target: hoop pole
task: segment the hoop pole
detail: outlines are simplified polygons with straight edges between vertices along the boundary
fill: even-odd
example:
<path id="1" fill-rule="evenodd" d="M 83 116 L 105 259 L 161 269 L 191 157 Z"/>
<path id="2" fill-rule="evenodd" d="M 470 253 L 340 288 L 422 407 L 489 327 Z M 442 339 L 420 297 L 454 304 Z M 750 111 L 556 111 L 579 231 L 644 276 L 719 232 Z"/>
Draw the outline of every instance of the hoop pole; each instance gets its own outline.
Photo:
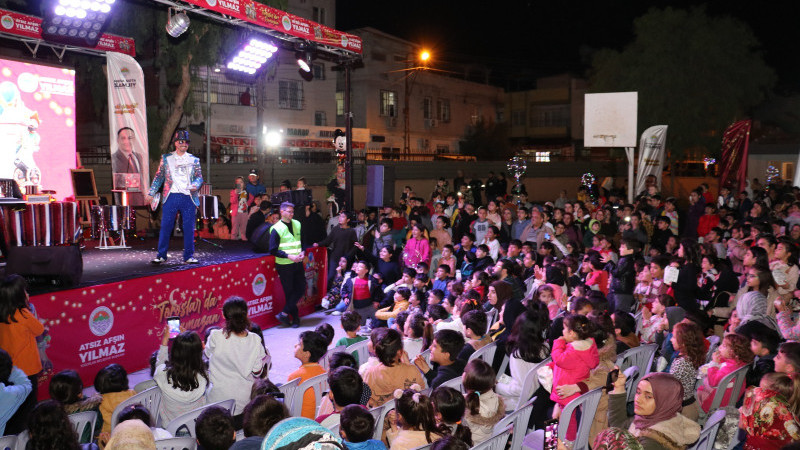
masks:
<path id="1" fill-rule="evenodd" d="M 625 149 L 628 161 L 628 203 L 632 204 L 634 196 L 634 185 L 635 181 L 634 179 L 635 147 L 627 147 Z"/>

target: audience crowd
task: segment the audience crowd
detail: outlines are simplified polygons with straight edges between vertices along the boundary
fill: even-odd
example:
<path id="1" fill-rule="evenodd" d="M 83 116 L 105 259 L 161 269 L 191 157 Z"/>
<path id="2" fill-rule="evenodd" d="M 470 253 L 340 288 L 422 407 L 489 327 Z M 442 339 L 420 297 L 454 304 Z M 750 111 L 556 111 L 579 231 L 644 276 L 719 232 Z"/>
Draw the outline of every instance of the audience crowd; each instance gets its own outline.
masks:
<path id="1" fill-rule="evenodd" d="M 165 337 L 151 359 L 152 380 L 130 387 L 125 369 L 114 363 L 96 373 L 93 395 L 87 396 L 75 370 L 60 370 L 49 383 L 49 400 L 37 403 L 38 376 L 47 362 L 40 349 L 47 332 L 29 301 L 24 279 L 12 274 L 0 283 L 0 430 L 5 435 L 27 432 L 29 448 L 155 448 L 155 440 L 171 437 L 167 424 L 190 410 L 233 398 L 231 409 L 208 405 L 197 418 L 194 437 L 201 449 L 305 448 L 312 442 L 326 442 L 350 449 L 412 449 L 432 443 L 432 449 L 465 449 L 491 438 L 499 422 L 535 397 L 529 424 L 517 433 L 558 421 L 566 405 L 593 389 L 604 388 L 596 411 L 584 410 L 579 420 L 590 420 L 593 448 L 687 449 L 699 439 L 702 421 L 720 408 L 726 415 L 715 438 L 719 449 L 733 442 L 746 449 L 795 448 L 800 440 L 800 286 L 800 190 L 786 182 L 761 187 L 755 179 L 739 194 L 723 186 L 715 196 L 704 183 L 683 199 L 662 196 L 652 184 L 630 205 L 616 192 L 592 186 L 579 188 L 577 199 L 569 199 L 565 190 L 554 202 L 532 203 L 518 187 L 510 197 L 504 174 L 469 181 L 459 172 L 450 190 L 446 179 L 439 179 L 426 199 L 407 186 L 397 205 L 355 212 L 339 211 L 336 202 L 329 202 L 329 221 L 323 221 L 317 204 L 299 210 L 304 246 L 329 246 L 329 290 L 322 303 L 328 314 L 338 315 L 345 336 L 334 343 L 335 330 L 329 323 L 299 334 L 293 351 L 299 367 L 285 380 L 270 380 L 271 355 L 257 326 L 249 322 L 245 300 L 233 297 L 224 301 L 224 326 Z M 240 179 L 230 197 L 237 214 L 257 214 L 256 225 L 276 219 L 252 175 L 248 186 Z M 640 367 L 639 383 L 631 385 L 616 365 L 625 355 L 649 345 L 656 350 L 651 367 Z M 309 387 L 293 406 L 279 385 L 299 378 L 300 383 L 322 375 L 328 381 L 322 397 Z M 150 411 L 140 404 L 117 407 L 138 392 L 156 385 L 163 396 L 158 410 Z M 95 434 L 75 432 L 68 415 L 85 411 L 98 412 Z M 249 239 L 257 227 L 239 218 L 233 237 Z M 524 379 L 535 368 L 539 387 L 532 395 L 523 391 Z M 377 423 L 369 410 L 394 402 L 383 423 Z M 576 438 L 578 419 L 574 414 L 566 425 L 568 442 Z M 725 380 L 738 373 L 746 373 L 740 390 Z M 340 350 L 357 344 L 366 346 L 366 352 Z M 494 345 L 493 360 L 480 350 Z"/>

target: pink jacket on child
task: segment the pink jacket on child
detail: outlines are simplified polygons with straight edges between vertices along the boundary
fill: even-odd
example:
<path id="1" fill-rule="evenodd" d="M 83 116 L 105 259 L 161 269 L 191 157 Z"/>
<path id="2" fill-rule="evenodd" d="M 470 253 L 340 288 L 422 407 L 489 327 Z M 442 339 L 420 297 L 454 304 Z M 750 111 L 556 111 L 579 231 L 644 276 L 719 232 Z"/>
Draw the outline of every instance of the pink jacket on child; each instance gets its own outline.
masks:
<path id="1" fill-rule="evenodd" d="M 744 366 L 745 364 L 735 359 L 724 359 L 719 367 L 709 367 L 706 377 L 698 389 L 698 398 L 704 411 L 708 412 L 719 384 L 725 376 Z M 721 406 L 726 406 L 730 399 L 732 387 L 726 389 L 726 392 L 721 402 Z M 741 389 L 740 396 L 744 393 L 744 389 Z"/>
<path id="2" fill-rule="evenodd" d="M 551 357 L 553 361 L 550 365 L 553 371 L 553 385 L 551 393 L 551 400 L 563 406 L 567 405 L 570 401 L 578 397 L 581 393 L 576 393 L 569 397 L 562 398 L 558 395 L 556 387 L 566 385 L 576 384 L 589 378 L 591 370 L 598 366 L 599 362 L 599 356 L 597 346 L 594 340 L 590 338 L 591 346 L 585 350 L 578 350 L 572 345 L 567 343 L 562 337 L 554 341 Z"/>

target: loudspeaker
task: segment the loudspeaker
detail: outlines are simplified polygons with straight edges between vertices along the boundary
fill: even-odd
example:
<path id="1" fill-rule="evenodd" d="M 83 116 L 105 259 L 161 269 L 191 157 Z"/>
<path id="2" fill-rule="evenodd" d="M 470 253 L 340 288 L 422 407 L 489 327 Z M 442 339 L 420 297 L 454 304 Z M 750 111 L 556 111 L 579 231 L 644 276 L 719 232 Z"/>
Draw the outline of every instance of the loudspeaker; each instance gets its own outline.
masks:
<path id="1" fill-rule="evenodd" d="M 48 282 L 68 286 L 74 286 L 79 285 L 83 269 L 83 263 L 80 249 L 76 244 L 67 246 L 33 246 L 13 247 L 9 249 L 5 274 L 18 274 L 33 282 Z"/>
<path id="2" fill-rule="evenodd" d="M 366 206 L 371 207 L 381 207 L 387 205 L 392 205 L 394 202 L 394 195 L 395 173 L 393 166 L 371 165 L 367 165 L 367 191 Z"/>

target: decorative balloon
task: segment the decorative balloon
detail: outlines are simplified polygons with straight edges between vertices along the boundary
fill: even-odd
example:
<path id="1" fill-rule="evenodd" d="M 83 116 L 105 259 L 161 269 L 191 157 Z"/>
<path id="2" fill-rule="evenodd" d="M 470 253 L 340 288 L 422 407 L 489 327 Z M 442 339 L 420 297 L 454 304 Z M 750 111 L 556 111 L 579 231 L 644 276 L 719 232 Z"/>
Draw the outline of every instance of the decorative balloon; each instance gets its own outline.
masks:
<path id="1" fill-rule="evenodd" d="M 766 173 L 766 182 L 767 186 L 771 185 L 780 175 L 780 174 L 779 170 L 775 167 L 771 165 L 770 164 L 767 168 Z"/>
<path id="2" fill-rule="evenodd" d="M 591 173 L 586 173 L 582 175 L 581 180 L 581 184 L 586 187 L 589 188 L 594 184 L 595 180 L 595 176 Z"/>
<path id="3" fill-rule="evenodd" d="M 707 170 L 710 165 L 715 164 L 716 164 L 716 160 L 713 158 L 707 157 L 703 159 L 704 167 L 705 170 Z"/>
<path id="4" fill-rule="evenodd" d="M 521 179 L 524 175 L 527 169 L 527 161 L 521 157 L 515 156 L 510 159 L 507 164 L 507 169 L 509 173 L 515 180 L 515 185 L 512 189 L 512 194 L 518 194 L 525 191 L 521 183 Z"/>

